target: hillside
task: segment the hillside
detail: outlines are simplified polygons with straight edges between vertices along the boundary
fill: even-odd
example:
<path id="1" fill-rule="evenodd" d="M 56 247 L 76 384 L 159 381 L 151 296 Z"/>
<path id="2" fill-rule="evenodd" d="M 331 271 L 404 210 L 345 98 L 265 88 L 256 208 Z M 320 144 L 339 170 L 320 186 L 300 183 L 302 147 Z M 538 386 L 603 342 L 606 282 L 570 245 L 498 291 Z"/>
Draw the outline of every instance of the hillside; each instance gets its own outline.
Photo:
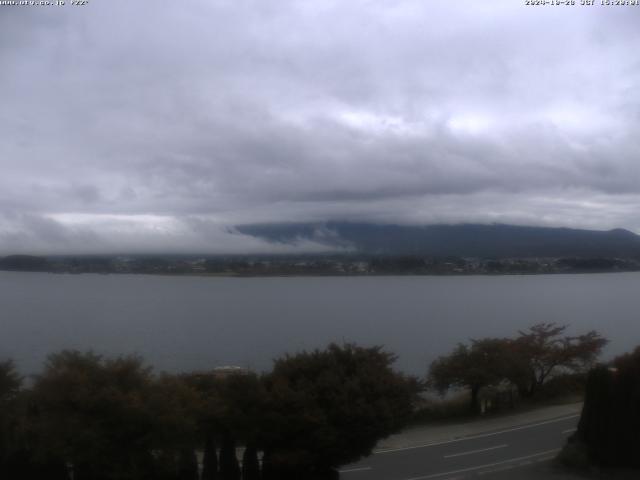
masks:
<path id="1" fill-rule="evenodd" d="M 550 257 L 640 257 L 640 236 L 623 229 L 600 231 L 563 228 L 531 227 L 507 225 L 484 225 L 474 224 L 417 226 L 342 222 L 327 222 L 319 224 L 304 223 L 239 225 L 237 231 L 274 243 L 293 244 L 308 240 L 333 248 L 343 248 L 359 253 L 378 255 L 416 255 L 507 258 Z"/>

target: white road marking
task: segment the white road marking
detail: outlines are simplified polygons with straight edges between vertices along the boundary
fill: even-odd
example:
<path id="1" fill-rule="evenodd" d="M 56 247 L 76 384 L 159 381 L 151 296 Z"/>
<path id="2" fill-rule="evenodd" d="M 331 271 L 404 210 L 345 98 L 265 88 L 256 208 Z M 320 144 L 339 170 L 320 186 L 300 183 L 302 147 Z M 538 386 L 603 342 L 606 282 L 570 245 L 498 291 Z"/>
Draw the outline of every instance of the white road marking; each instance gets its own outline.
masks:
<path id="1" fill-rule="evenodd" d="M 478 472 L 478 475 L 481 476 L 488 474 L 506 471 L 514 469 L 520 467 L 525 466 L 534 462 L 536 463 L 547 462 L 553 459 L 556 455 L 551 455 L 553 456 L 544 457 L 531 461 L 521 462 L 523 463 L 509 465 L 482 471 Z"/>
<path id="2" fill-rule="evenodd" d="M 347 473 L 365 471 L 372 470 L 372 468 L 370 467 L 357 467 L 359 468 L 354 468 L 342 470 L 339 470 L 339 473 Z"/>
<path id="3" fill-rule="evenodd" d="M 391 453 L 396 452 L 430 447 L 471 440 L 503 434 L 535 427 L 559 422 L 579 417 L 581 414 L 576 414 L 568 416 L 532 424 L 515 427 L 509 429 L 483 434 L 474 435 L 450 440 L 417 445 L 408 447 L 379 450 L 373 453 L 374 455 Z"/>
<path id="4" fill-rule="evenodd" d="M 482 476 L 488 474 L 506 471 L 513 469 L 517 467 L 517 465 L 506 465 L 508 466 L 504 466 L 488 470 L 486 470 L 478 472 L 478 475 Z"/>
<path id="5" fill-rule="evenodd" d="M 578 429 L 576 428 L 570 428 L 572 429 L 568 429 L 561 432 L 562 434 L 566 434 L 575 432 Z"/>
<path id="6" fill-rule="evenodd" d="M 497 449 L 504 448 L 508 447 L 507 443 L 502 445 L 499 445 L 475 450 L 447 455 L 444 455 L 443 458 L 451 458 L 479 453 Z"/>
<path id="7" fill-rule="evenodd" d="M 476 466 L 458 470 L 427 475 L 426 476 L 412 477 L 404 480 L 423 480 L 457 474 L 488 468 L 509 463 L 520 462 L 529 459 L 550 454 L 559 452 L 561 449 L 555 449 L 524 456 L 510 459 L 498 462 Z"/>
<path id="8" fill-rule="evenodd" d="M 536 463 L 546 462 L 554 459 L 555 457 L 555 455 L 552 455 L 552 456 L 540 458 L 535 460 Z"/>

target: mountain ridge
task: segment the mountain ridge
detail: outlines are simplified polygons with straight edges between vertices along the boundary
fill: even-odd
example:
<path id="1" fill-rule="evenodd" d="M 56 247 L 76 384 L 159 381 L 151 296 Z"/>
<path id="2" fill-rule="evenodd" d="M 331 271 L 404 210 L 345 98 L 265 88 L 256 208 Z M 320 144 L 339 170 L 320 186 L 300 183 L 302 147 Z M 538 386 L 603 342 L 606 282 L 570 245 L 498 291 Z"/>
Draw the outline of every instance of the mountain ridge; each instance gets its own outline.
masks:
<path id="1" fill-rule="evenodd" d="M 297 244 L 308 241 L 323 245 L 327 248 L 372 255 L 412 255 L 507 258 L 548 257 L 595 257 L 599 256 L 614 257 L 640 257 L 640 237 L 631 231 L 619 228 L 604 231 L 558 227 L 523 226 L 503 224 L 442 224 L 420 225 L 381 224 L 360 222 L 327 221 L 323 222 L 248 224 L 234 226 L 239 233 L 252 236 L 276 244 Z"/>

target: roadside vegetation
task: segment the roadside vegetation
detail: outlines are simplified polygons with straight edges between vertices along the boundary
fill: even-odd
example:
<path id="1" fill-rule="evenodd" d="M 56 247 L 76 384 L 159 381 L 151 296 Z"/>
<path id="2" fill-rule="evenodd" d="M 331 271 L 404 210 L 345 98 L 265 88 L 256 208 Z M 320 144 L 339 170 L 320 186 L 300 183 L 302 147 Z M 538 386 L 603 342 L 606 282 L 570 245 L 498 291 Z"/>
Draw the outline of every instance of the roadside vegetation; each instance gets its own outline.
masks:
<path id="1" fill-rule="evenodd" d="M 628 478 L 637 478 L 637 469 L 640 469 L 640 346 L 632 352 L 618 357 L 609 365 L 600 365 L 590 371 L 587 380 L 585 402 L 576 433 L 569 440 L 559 457 L 561 463 L 570 467 L 586 470 L 605 468 L 609 473 L 611 468 L 619 468 L 634 469 L 636 475 Z"/>
<path id="2" fill-rule="evenodd" d="M 394 356 L 377 347 L 364 348 L 348 344 L 330 346 L 324 350 L 288 355 L 276 360 L 272 371 L 260 376 L 246 371 L 221 374 L 215 371 L 175 375 L 156 374 L 138 357 L 105 358 L 91 353 L 65 351 L 49 356 L 41 374 L 27 387 L 11 361 L 0 364 L 0 478 L 15 480 L 27 479 L 68 480 L 248 480 L 326 479 L 338 477 L 335 467 L 355 461 L 371 452 L 378 440 L 400 430 L 411 416 L 419 382 L 392 370 Z"/>
<path id="3" fill-rule="evenodd" d="M 564 396 L 580 396 L 584 390 L 586 373 L 595 363 L 607 341 L 596 332 L 591 331 L 581 335 L 571 336 L 565 334 L 567 327 L 549 323 L 541 323 L 531 327 L 514 338 L 487 338 L 471 340 L 468 344 L 458 344 L 450 354 L 440 357 L 431 364 L 427 377 L 427 386 L 443 395 L 449 393 L 448 399 L 440 404 L 433 400 L 423 407 L 423 411 L 417 413 L 417 418 L 423 420 L 443 418 L 447 416 L 482 413 L 513 408 L 523 403 L 530 404 Z M 466 405 L 462 406 L 461 397 L 467 397 Z"/>
<path id="4" fill-rule="evenodd" d="M 596 331 L 577 336 L 565 336 L 566 327 L 544 322 L 518 334 L 515 338 L 485 338 L 458 345 L 451 353 L 434 361 L 424 382 L 392 370 L 395 356 L 379 347 L 364 348 L 353 344 L 329 345 L 326 349 L 287 355 L 275 360 L 272 370 L 261 375 L 241 369 L 203 371 L 178 374 L 156 373 L 137 356 L 107 358 L 90 352 L 64 351 L 49 356 L 40 374 L 26 382 L 10 360 L 0 364 L 0 478 L 64 480 L 305 480 L 338 478 L 337 468 L 370 454 L 378 441 L 418 420 L 450 419 L 461 414 L 476 414 L 515 406 L 520 403 L 583 390 L 586 371 L 592 366 L 606 342 Z M 425 400 L 429 392 L 450 393 L 447 402 L 438 404 Z M 593 421 L 585 420 L 584 437 L 586 443 L 593 431 Z M 591 400 L 592 410 L 603 402 Z M 589 388 L 594 391 L 594 381 L 591 373 Z M 623 359 L 619 365 L 633 363 Z"/>

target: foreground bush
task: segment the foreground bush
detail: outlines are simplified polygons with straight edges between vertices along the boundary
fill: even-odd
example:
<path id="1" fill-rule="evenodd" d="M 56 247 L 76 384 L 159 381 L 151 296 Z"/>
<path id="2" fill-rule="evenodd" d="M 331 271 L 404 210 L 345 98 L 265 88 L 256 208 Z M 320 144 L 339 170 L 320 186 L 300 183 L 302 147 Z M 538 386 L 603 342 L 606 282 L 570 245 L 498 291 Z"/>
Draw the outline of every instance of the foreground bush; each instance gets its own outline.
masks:
<path id="1" fill-rule="evenodd" d="M 137 357 L 105 358 L 95 354 L 66 351 L 50 356 L 31 388 L 25 390 L 11 362 L 0 365 L 0 478 L 15 480 L 199 480 L 314 479 L 334 478 L 335 468 L 369 453 L 378 440 L 400 429 L 410 416 L 417 383 L 391 370 L 394 356 L 379 349 L 331 345 L 326 349 L 284 357 L 276 362 L 272 372 L 261 377 L 248 372 L 219 376 L 215 371 L 181 375 L 157 375 Z M 236 456 L 236 446 L 246 447 L 242 466 Z M 199 475 L 196 451 L 203 452 L 202 476 Z M 262 466 L 258 459 L 260 451 L 264 454 Z"/>
<path id="2" fill-rule="evenodd" d="M 588 376 L 584 406 L 577 432 L 570 441 L 574 448 L 582 448 L 591 463 L 603 466 L 640 468 L 640 346 L 634 352 L 617 358 L 614 362 L 612 368 L 600 367 L 593 369 Z"/>
<path id="3" fill-rule="evenodd" d="M 391 367 L 395 357 L 379 348 L 362 348 L 352 345 L 343 346 L 331 345 L 327 350 L 288 356 L 276 361 L 273 371 L 266 379 L 269 402 L 264 441 L 266 459 L 274 479 L 296 478 L 302 471 L 309 478 L 314 475 L 331 477 L 333 469 L 369 454 L 378 440 L 398 431 L 411 417 L 413 400 L 417 392 L 417 383 L 394 372 Z"/>

